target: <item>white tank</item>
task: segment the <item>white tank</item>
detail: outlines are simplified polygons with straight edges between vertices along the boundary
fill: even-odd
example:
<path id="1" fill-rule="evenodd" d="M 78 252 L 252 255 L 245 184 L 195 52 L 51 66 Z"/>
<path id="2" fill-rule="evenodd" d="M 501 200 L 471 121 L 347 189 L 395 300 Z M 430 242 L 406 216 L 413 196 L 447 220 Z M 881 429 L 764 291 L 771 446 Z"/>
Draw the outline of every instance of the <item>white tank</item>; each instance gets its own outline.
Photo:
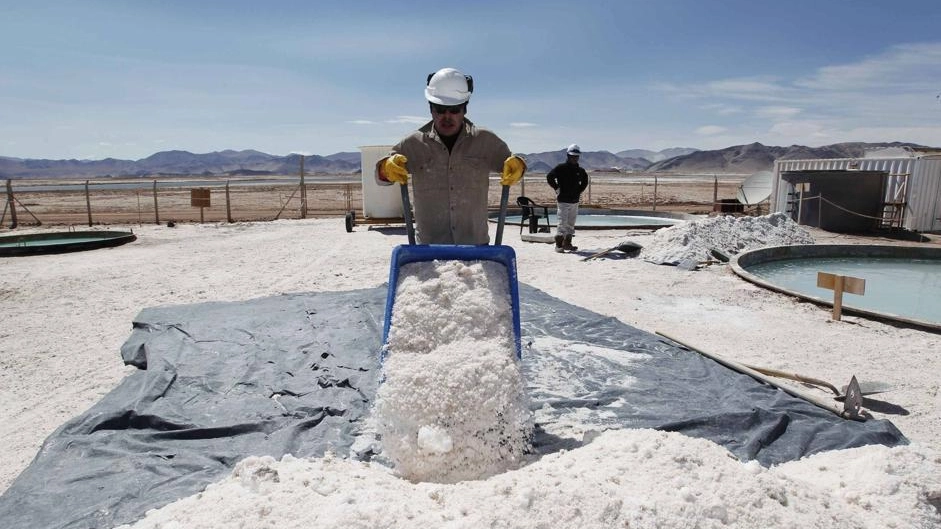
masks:
<path id="1" fill-rule="evenodd" d="M 375 167 L 377 162 L 390 153 L 392 145 L 380 145 L 378 146 L 361 146 L 361 162 L 363 209 L 363 217 L 368 218 L 404 218 L 400 189 L 398 184 L 383 186 L 376 183 L 375 174 Z"/>

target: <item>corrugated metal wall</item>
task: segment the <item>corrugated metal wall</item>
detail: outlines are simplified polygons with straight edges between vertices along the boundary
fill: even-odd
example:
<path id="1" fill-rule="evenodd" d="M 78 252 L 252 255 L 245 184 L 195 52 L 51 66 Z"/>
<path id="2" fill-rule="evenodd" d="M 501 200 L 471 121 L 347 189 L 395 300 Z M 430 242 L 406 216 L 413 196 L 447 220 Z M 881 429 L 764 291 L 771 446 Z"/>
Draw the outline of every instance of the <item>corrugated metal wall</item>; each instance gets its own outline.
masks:
<path id="1" fill-rule="evenodd" d="M 885 202 L 906 202 L 904 228 L 916 231 L 935 231 L 941 229 L 941 185 L 941 157 L 936 156 L 917 158 L 872 158 L 793 160 L 780 160 L 775 162 L 771 203 L 771 210 L 777 212 L 787 211 L 788 193 L 793 192 L 793 186 L 781 178 L 782 173 L 798 171 L 880 171 L 888 173 Z"/>
<path id="2" fill-rule="evenodd" d="M 915 166 L 912 179 L 909 184 L 910 222 L 911 226 L 920 226 L 909 228 L 918 231 L 941 231 L 941 189 L 941 157 L 925 157 L 918 160 Z"/>

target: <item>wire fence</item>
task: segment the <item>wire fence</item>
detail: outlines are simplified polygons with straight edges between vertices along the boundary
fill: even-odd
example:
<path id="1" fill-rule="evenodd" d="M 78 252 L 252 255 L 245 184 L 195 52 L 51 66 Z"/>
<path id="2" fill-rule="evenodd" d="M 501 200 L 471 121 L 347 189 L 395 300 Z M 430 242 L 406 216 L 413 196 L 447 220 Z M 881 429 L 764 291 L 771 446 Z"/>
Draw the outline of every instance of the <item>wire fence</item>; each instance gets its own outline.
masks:
<path id="1" fill-rule="evenodd" d="M 362 188 L 360 183 L 318 183 L 306 184 L 302 187 L 295 183 L 259 185 L 255 184 L 222 183 L 209 186 L 196 185 L 158 186 L 155 180 L 149 187 L 115 188 L 113 183 L 87 183 L 78 189 L 58 190 L 18 190 L 8 185 L 0 224 L 8 227 L 12 224 L 28 225 L 49 224 L 88 225 L 164 223 L 169 222 L 229 222 L 271 220 L 282 218 L 304 218 L 322 216 L 341 216 L 362 202 Z"/>
<path id="2" fill-rule="evenodd" d="M 358 175 L 351 181 L 307 182 L 302 186 L 297 179 L 274 182 L 211 180 L 174 183 L 164 180 L 121 182 L 111 181 L 57 182 L 41 186 L 32 180 L 25 183 L 6 181 L 0 223 L 3 228 L 37 225 L 65 225 L 158 224 L 170 222 L 230 222 L 329 217 L 342 217 L 351 211 L 360 219 L 363 213 L 363 187 Z M 712 212 L 716 196 L 734 196 L 737 188 L 736 181 L 662 182 L 624 179 L 616 181 L 594 181 L 583 195 L 582 206 L 589 207 L 675 210 L 693 213 Z M 515 207 L 515 197 L 524 194 L 536 201 L 554 206 L 556 197 L 543 176 L 533 175 L 511 190 L 511 207 Z M 488 205 L 493 209 L 499 208 L 501 189 L 498 178 L 492 178 Z"/>

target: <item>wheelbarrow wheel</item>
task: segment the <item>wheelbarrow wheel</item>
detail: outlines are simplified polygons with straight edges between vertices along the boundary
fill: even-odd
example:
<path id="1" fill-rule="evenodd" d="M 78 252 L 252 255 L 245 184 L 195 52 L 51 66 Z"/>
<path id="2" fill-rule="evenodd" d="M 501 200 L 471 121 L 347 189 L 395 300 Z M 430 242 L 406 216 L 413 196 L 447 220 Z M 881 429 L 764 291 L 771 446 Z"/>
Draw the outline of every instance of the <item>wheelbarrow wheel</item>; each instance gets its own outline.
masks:
<path id="1" fill-rule="evenodd" d="M 355 224 L 355 211 L 347 211 L 345 218 L 345 222 L 346 232 L 351 233 Z"/>

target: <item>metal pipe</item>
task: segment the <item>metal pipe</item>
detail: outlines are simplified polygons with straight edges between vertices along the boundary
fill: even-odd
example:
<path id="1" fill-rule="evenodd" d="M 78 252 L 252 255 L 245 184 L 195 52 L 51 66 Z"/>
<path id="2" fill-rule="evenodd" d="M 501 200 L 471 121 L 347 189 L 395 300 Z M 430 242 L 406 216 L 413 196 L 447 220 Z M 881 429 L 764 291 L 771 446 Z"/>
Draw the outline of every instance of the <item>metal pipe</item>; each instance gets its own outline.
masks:
<path id="1" fill-rule="evenodd" d="M 509 192 L 509 185 L 502 185 L 500 209 L 496 234 L 495 241 L 495 245 L 501 245 L 504 228 Z"/>
<path id="2" fill-rule="evenodd" d="M 404 216 L 409 244 L 413 245 L 416 244 L 415 232 L 412 221 L 411 207 L 407 183 L 405 183 L 400 185 L 402 203 Z"/>

